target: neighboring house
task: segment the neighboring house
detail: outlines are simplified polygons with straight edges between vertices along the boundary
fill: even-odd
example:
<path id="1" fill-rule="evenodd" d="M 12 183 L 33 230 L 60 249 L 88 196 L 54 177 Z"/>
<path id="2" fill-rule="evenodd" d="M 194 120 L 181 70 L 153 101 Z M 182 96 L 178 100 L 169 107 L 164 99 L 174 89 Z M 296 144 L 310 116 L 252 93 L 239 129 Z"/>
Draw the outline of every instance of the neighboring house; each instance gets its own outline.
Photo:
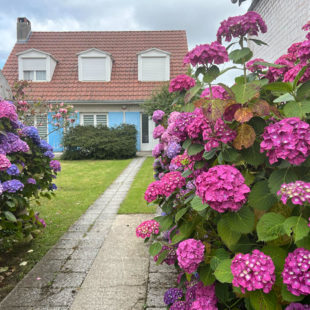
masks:
<path id="1" fill-rule="evenodd" d="M 137 150 L 148 151 L 152 149 L 155 143 L 152 137 L 153 122 L 146 115 L 141 113 L 140 104 L 151 95 L 152 91 L 179 74 L 185 73 L 186 69 L 183 65 L 183 57 L 188 51 L 186 31 L 97 31 L 75 32 L 31 32 L 31 22 L 24 18 L 17 18 L 17 41 L 2 71 L 11 86 L 17 80 L 32 80 L 27 95 L 34 99 L 40 99 L 50 103 L 58 103 L 62 102 L 73 105 L 78 112 L 77 124 L 84 125 L 95 125 L 103 124 L 110 127 L 119 125 L 123 123 L 134 124 L 138 130 L 137 141 Z M 63 151 L 61 143 L 62 132 L 54 132 L 48 136 L 49 143 L 53 146 L 55 151 Z M 40 132 L 42 136 L 53 129 L 47 120 L 41 120 Z M 48 119 L 53 116 L 49 112 Z M 38 124 L 38 119 L 33 121 Z"/>
<path id="2" fill-rule="evenodd" d="M 262 40 L 268 44 L 268 46 L 259 46 L 251 42 L 249 47 L 253 50 L 255 58 L 263 58 L 264 60 L 272 62 L 285 53 L 292 43 L 299 42 L 305 40 L 306 32 L 301 29 L 303 25 L 305 25 L 310 18 L 310 0 L 253 0 L 249 10 L 258 12 L 266 22 L 268 28 L 267 33 L 259 35 L 258 39 Z"/>

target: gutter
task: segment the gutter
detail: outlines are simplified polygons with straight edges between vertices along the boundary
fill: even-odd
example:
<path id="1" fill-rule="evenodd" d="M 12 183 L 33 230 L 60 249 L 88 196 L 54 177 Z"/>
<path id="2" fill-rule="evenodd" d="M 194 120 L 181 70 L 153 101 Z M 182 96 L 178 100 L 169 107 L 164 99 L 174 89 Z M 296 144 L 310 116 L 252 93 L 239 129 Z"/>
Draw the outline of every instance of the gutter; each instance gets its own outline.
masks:
<path id="1" fill-rule="evenodd" d="M 47 103 L 54 104 L 65 102 L 63 103 L 68 104 L 83 104 L 108 105 L 122 104 L 131 105 L 135 105 L 140 104 L 145 102 L 145 100 L 137 100 L 111 101 L 103 100 L 105 101 L 97 100 L 84 100 L 86 101 L 78 100 L 72 100 L 68 101 L 64 100 L 48 100 Z"/>

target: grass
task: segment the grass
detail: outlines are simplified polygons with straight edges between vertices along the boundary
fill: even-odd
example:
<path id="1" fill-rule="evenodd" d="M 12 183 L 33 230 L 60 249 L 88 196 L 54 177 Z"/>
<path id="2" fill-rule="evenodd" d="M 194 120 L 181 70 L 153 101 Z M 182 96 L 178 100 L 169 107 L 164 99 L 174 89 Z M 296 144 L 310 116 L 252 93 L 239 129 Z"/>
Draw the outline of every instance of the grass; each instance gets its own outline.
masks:
<path id="1" fill-rule="evenodd" d="M 155 213 L 157 207 L 153 206 L 148 206 L 144 199 L 144 195 L 145 191 L 150 183 L 154 181 L 153 173 L 153 169 L 152 165 L 154 160 L 149 156 L 144 162 L 141 168 L 137 174 L 127 195 L 120 208 L 118 212 L 120 214 Z"/>
<path id="2" fill-rule="evenodd" d="M 41 217 L 46 221 L 47 225 L 42 234 L 28 244 L 22 245 L 10 252 L 5 254 L 0 254 L 0 267 L 10 267 L 6 275 L 0 272 L 0 301 L 16 284 L 45 254 L 69 228 L 116 178 L 130 162 L 130 160 L 119 160 L 101 161 L 62 161 L 62 170 L 59 174 L 55 182 L 58 187 L 55 197 L 50 200 L 41 198 L 41 206 L 34 206 L 35 211 L 39 212 Z M 27 262 L 27 265 L 23 267 L 19 266 L 21 262 Z"/>

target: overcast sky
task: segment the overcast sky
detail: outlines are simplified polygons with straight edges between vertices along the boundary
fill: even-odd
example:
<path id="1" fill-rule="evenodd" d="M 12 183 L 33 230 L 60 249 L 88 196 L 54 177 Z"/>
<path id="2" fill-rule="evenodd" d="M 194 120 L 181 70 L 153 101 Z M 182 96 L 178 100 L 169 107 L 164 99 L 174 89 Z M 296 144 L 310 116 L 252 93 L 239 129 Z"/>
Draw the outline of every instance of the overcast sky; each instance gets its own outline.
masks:
<path id="1" fill-rule="evenodd" d="M 104 30 L 177 30 L 182 29 L 186 30 L 190 50 L 197 44 L 208 43 L 215 40 L 215 35 L 220 22 L 230 16 L 243 14 L 247 10 L 250 1 L 245 2 L 240 8 L 237 4 L 232 4 L 230 0 L 111 0 L 16 0 L 0 0 L 0 36 L 1 40 L 0 49 L 0 68 L 2 68 L 16 40 L 16 17 L 27 17 L 31 22 L 33 31 L 69 31 Z"/>

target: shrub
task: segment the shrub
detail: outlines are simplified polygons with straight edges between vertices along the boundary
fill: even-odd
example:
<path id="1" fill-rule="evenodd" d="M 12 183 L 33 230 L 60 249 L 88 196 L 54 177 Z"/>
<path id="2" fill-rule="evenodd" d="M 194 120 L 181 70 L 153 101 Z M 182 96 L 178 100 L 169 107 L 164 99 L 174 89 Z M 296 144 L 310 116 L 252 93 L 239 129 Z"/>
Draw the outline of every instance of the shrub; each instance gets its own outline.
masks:
<path id="1" fill-rule="evenodd" d="M 23 240 L 30 240 L 39 233 L 41 228 L 45 227 L 45 222 L 34 212 L 30 206 L 30 201 L 35 200 L 38 204 L 40 196 L 51 198 L 53 192 L 57 187 L 53 183 L 60 168 L 59 162 L 51 159 L 54 157 L 52 147 L 45 141 L 40 139 L 38 132 L 36 128 L 23 125 L 18 119 L 17 110 L 13 103 L 0 100 L 0 126 L 1 130 L 0 137 L 0 242 L 0 248 L 9 247 L 12 243 Z"/>
<path id="2" fill-rule="evenodd" d="M 136 136 L 137 132 L 134 125 L 122 124 L 121 126 L 109 128 L 105 126 L 77 126 L 71 129 L 64 135 L 63 142 L 65 150 L 62 156 L 63 159 L 71 160 L 86 159 L 124 159 L 134 157 L 136 154 Z"/>
<path id="3" fill-rule="evenodd" d="M 266 32 L 266 25 L 257 12 L 248 12 L 242 16 L 230 18 L 222 23 L 217 35 L 218 43 L 198 45 L 186 55 L 184 61 L 195 67 L 196 85 L 189 89 L 182 89 L 181 79 L 174 80 L 174 88 L 179 96 L 183 96 L 186 103 L 184 110 L 191 112 L 174 112 L 158 121 L 166 130 L 158 135 L 159 143 L 152 152 L 155 158 L 154 167 L 156 180 L 149 185 L 145 194 L 146 202 L 158 204 L 164 213 L 154 219 L 159 223 L 161 235 L 156 232 L 150 236 L 150 253 L 158 264 L 165 263 L 174 264 L 179 274 L 176 280 L 182 292 L 171 296 L 172 289 L 167 291 L 165 300 L 169 309 L 239 309 L 246 310 L 309 309 L 310 297 L 310 125 L 310 33 L 305 41 L 291 46 L 286 55 L 282 56 L 273 64 L 258 59 L 250 61 L 254 53 L 246 46 L 249 39 L 258 44 L 265 43 L 251 38 L 261 32 Z M 212 84 L 222 73 L 217 65 L 228 61 L 228 57 L 234 64 L 242 66 L 243 75 L 236 77 L 233 87 Z M 227 41 L 236 40 L 225 49 L 220 43 L 223 38 Z M 237 43 L 239 47 L 229 53 L 228 50 Z M 310 31 L 310 22 L 302 28 Z M 175 87 L 175 83 L 181 81 L 180 87 Z"/>

